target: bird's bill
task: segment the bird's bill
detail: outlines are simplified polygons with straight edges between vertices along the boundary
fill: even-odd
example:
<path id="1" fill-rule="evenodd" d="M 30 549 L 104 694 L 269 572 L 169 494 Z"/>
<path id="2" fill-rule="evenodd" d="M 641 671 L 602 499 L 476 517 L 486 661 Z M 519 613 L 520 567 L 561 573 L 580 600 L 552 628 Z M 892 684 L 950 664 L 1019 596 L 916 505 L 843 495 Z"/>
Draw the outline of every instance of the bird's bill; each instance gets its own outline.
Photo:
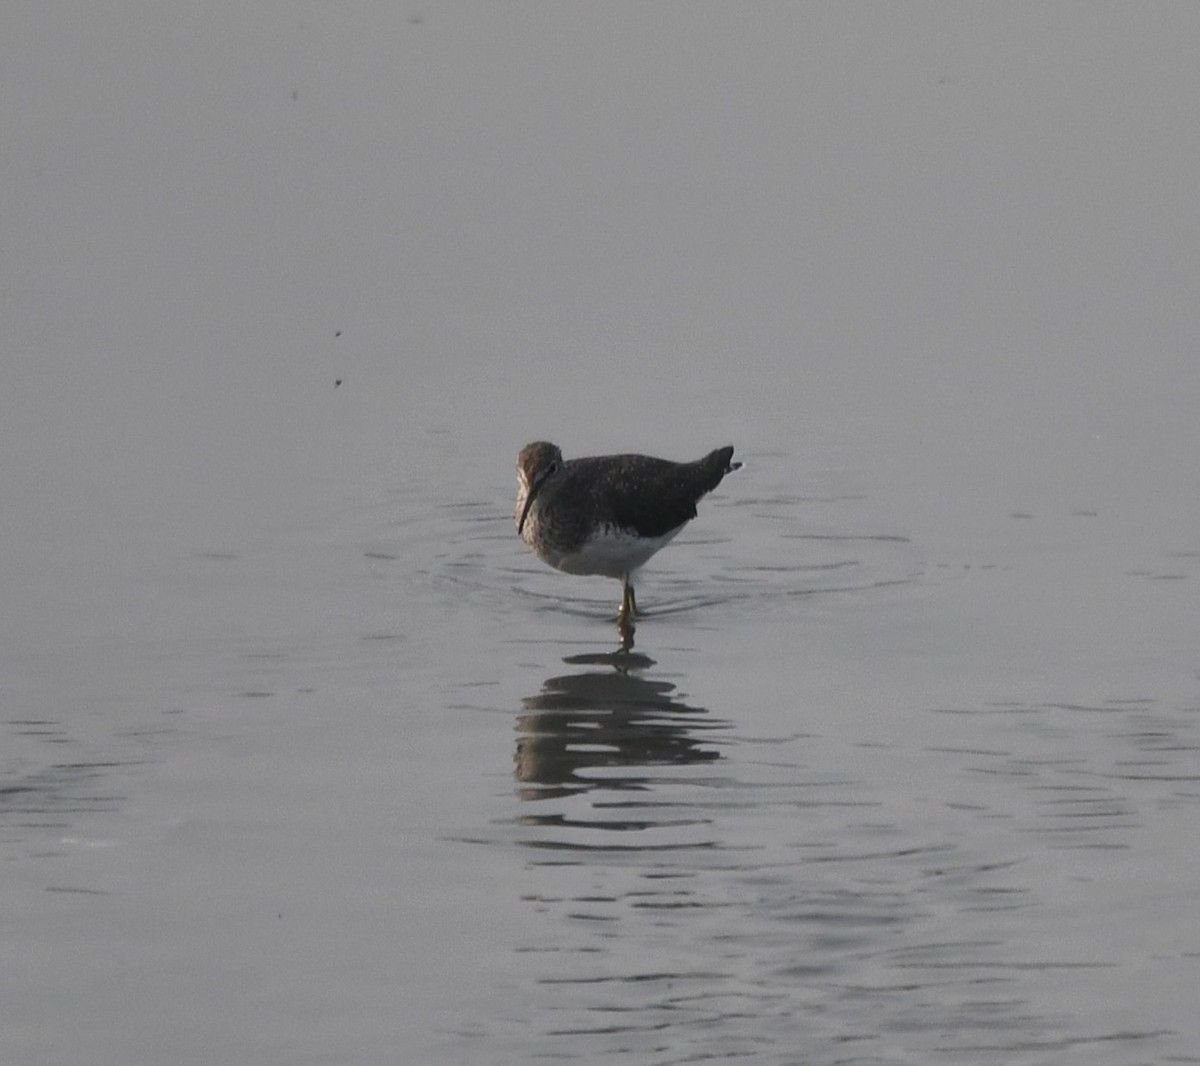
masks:
<path id="1" fill-rule="evenodd" d="M 518 534 L 521 535 L 523 531 L 523 526 L 538 489 L 541 483 L 537 483 L 531 488 L 526 497 L 525 503 L 518 524 Z"/>

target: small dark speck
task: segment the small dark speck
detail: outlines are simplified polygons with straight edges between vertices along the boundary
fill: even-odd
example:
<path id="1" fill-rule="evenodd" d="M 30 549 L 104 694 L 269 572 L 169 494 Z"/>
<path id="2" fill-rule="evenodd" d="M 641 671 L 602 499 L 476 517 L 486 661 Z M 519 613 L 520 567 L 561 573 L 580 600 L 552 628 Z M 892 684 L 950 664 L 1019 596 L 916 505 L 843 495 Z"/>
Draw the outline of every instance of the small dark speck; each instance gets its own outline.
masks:
<path id="1" fill-rule="evenodd" d="M 411 15 L 408 20 L 409 24 L 414 25 L 418 25 L 422 24 L 424 20 L 424 16 L 420 14 Z"/>
<path id="2" fill-rule="evenodd" d="M 1012 512 L 1009 518 L 1016 519 L 1033 519 L 1033 514 L 1026 512 Z"/>
<path id="3" fill-rule="evenodd" d="M 342 329 L 341 331 L 340 329 L 335 331 L 335 338 L 339 338 L 342 334 Z"/>
<path id="4" fill-rule="evenodd" d="M 298 100 L 298 89 L 293 89 L 291 94 L 291 98 L 294 102 Z"/>
<path id="5" fill-rule="evenodd" d="M 338 378 L 340 379 L 336 379 L 334 384 L 336 389 L 338 386 L 339 388 L 342 383 L 342 379 Z"/>

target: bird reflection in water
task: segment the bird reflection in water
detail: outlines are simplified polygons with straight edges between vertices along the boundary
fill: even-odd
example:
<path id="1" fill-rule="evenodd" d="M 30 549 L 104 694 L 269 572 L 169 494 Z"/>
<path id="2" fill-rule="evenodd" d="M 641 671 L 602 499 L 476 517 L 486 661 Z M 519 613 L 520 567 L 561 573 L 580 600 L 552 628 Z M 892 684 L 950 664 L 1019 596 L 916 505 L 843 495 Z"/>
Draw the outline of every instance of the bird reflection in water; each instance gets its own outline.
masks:
<path id="1" fill-rule="evenodd" d="M 667 681 L 639 676 L 639 671 L 654 665 L 646 656 L 625 652 L 567 657 L 566 664 L 593 668 L 548 679 L 539 694 L 523 699 L 524 713 L 517 719 L 516 771 L 521 799 L 542 801 L 600 790 L 610 793 L 647 790 L 679 778 L 663 776 L 659 781 L 649 767 L 674 767 L 711 763 L 720 758 L 718 750 L 704 743 L 704 734 L 727 727 L 728 722 L 711 717 L 706 709 L 689 705 L 672 695 L 676 686 Z M 637 829 L 664 824 L 657 817 L 650 822 L 628 818 L 598 820 L 592 817 L 574 823 L 592 829 Z M 527 825 L 569 825 L 574 821 L 558 809 L 520 819 Z M 645 807 L 645 803 L 623 802 L 610 795 L 607 802 L 592 804 L 596 808 Z"/>

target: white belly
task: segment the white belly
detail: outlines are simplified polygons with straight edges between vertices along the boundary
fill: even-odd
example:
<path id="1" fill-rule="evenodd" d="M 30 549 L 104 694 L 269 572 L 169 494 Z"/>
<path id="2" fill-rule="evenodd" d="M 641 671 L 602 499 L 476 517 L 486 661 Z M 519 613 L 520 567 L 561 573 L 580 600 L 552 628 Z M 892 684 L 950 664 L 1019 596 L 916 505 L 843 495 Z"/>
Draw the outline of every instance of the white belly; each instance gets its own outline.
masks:
<path id="1" fill-rule="evenodd" d="M 676 536 L 683 525 L 661 536 L 648 538 L 638 537 L 613 527 L 603 530 L 589 538 L 578 551 L 562 557 L 552 565 L 566 573 L 586 575 L 602 575 L 622 580 L 642 565 Z"/>

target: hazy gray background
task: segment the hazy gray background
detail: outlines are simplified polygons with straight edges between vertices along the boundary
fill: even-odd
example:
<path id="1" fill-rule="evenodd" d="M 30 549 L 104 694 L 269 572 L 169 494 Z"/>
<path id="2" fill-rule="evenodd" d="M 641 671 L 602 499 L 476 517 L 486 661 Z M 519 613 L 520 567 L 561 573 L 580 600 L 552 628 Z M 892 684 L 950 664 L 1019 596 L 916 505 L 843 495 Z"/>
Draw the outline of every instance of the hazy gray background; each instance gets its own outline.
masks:
<path id="1" fill-rule="evenodd" d="M 1199 10 L 1184 4 L 436 4 L 8 4 L 0 18 L 0 346 L 5 374 L 0 397 L 0 879 L 0 1055 L 13 1062 L 501 1062 L 627 1054 L 627 1061 L 676 1062 L 703 1050 L 765 1061 L 1191 1061 L 1200 1057 L 1197 670 L 1200 495 Z M 543 865 L 511 763 L 525 712 L 577 671 L 564 657 L 609 648 L 617 585 L 544 572 L 511 531 L 515 451 L 539 437 L 573 454 L 634 449 L 685 459 L 729 440 L 749 463 L 645 575 L 638 646 L 659 663 L 643 676 L 718 721 L 717 761 L 698 778 L 636 790 L 706 826 L 671 862 L 695 894 L 643 927 L 638 893 L 663 870 L 571 838 L 569 871 Z M 828 883 L 839 847 L 865 862 Z M 601 926 L 578 922 L 598 898 L 612 905 Z M 591 816 L 578 795 L 552 826 Z"/>

